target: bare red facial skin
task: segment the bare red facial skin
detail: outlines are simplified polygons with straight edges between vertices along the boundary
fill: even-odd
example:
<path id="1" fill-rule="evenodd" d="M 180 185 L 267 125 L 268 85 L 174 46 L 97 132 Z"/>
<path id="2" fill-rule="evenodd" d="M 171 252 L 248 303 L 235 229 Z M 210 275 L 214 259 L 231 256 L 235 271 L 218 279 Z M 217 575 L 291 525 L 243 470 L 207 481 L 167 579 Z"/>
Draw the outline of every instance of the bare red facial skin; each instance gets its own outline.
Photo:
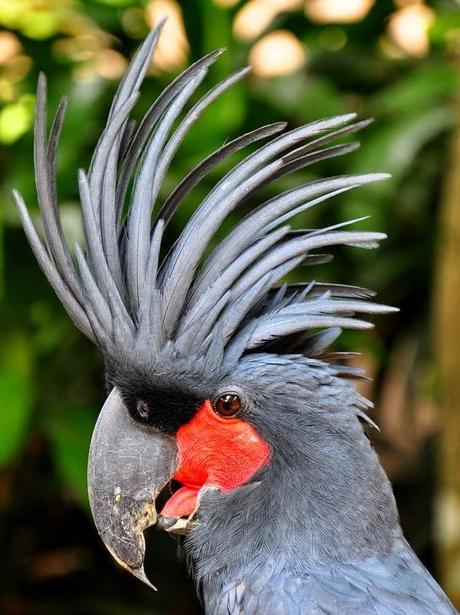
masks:
<path id="1" fill-rule="evenodd" d="M 199 491 L 205 486 L 217 488 L 222 491 L 229 491 L 247 482 L 255 473 L 269 462 L 270 452 L 268 444 L 260 437 L 252 426 L 240 418 L 224 418 L 215 413 L 210 402 L 206 401 L 198 410 L 194 417 L 177 431 L 176 439 L 179 455 L 179 463 L 173 478 L 183 485 L 166 503 L 161 512 L 163 516 L 176 518 L 189 516 L 195 510 Z"/>

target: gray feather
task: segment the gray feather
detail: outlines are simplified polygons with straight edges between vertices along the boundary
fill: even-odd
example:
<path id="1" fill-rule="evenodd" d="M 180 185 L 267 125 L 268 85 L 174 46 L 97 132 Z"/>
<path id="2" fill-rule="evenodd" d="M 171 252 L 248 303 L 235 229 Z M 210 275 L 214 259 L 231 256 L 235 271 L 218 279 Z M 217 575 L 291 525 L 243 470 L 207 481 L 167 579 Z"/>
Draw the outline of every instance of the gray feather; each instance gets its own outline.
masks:
<path id="1" fill-rule="evenodd" d="M 221 271 L 235 259 L 237 255 L 244 251 L 258 233 L 262 231 L 266 233 L 298 213 L 323 202 L 345 191 L 384 178 L 381 174 L 374 174 L 351 177 L 341 177 L 317 181 L 284 193 L 265 203 L 241 222 L 227 237 L 223 239 L 206 261 L 197 277 L 192 290 L 192 295 L 199 295 L 219 276 Z M 312 197 L 317 197 L 307 201 L 300 207 L 293 209 L 299 203 Z M 285 211 L 290 212 L 283 215 Z"/>
<path id="2" fill-rule="evenodd" d="M 201 58 L 182 73 L 164 90 L 148 110 L 132 139 L 123 161 L 117 192 L 117 200 L 120 210 L 125 200 L 128 184 L 144 148 L 155 125 L 161 116 L 189 80 L 191 75 L 195 74 L 203 67 L 207 66 L 220 56 L 223 50 L 216 50 Z"/>
<path id="3" fill-rule="evenodd" d="M 286 123 L 280 122 L 259 128 L 243 135 L 224 145 L 210 155 L 193 169 L 178 185 L 173 191 L 165 202 L 162 208 L 158 214 L 158 218 L 164 219 L 167 224 L 184 199 L 199 182 L 221 162 L 234 153 L 261 139 L 271 136 L 278 133 L 286 127 Z"/>
<path id="4" fill-rule="evenodd" d="M 228 215 L 253 192 L 282 176 L 313 163 L 352 151 L 357 143 L 335 144 L 331 141 L 351 134 L 367 125 L 368 121 L 352 123 L 355 113 L 324 119 L 282 134 L 285 123 L 269 125 L 246 134 L 217 149 L 191 170 L 170 194 L 152 222 L 152 215 L 168 170 L 181 143 L 201 114 L 225 91 L 244 76 L 248 69 L 240 69 L 209 90 L 183 115 L 174 131 L 172 126 L 222 50 L 208 54 L 178 76 L 153 103 L 137 127 L 130 117 L 162 28 L 162 22 L 141 45 L 115 95 L 105 127 L 95 149 L 88 173 L 79 172 L 79 188 L 86 248 L 75 248 L 76 270 L 62 230 L 56 194 L 56 152 L 67 104 L 65 98 L 59 104 L 48 141 L 46 135 L 46 81 L 42 75 L 38 82 L 35 133 L 35 160 L 37 191 L 45 235 L 42 244 L 20 195 L 15 193 L 16 206 L 37 260 L 76 325 L 108 355 L 133 352 L 157 355 L 166 347 L 198 355 L 209 363 L 214 354 L 227 364 L 240 359 L 246 351 L 260 345 L 280 348 L 297 347 L 313 354 L 324 350 L 331 335 L 314 338 L 308 332 L 311 327 L 369 327 L 353 315 L 388 313 L 389 308 L 364 301 L 372 295 L 361 289 L 311 283 L 302 287 L 275 288 L 282 278 L 300 264 L 317 264 L 329 261 L 331 256 L 313 252 L 326 246 L 347 245 L 371 248 L 386 236 L 380 233 L 348 232 L 340 229 L 359 220 L 340 222 L 328 228 L 292 232 L 285 223 L 295 215 L 355 187 L 386 179 L 385 173 L 330 178 L 294 188 L 260 205 L 230 231 L 205 258 L 214 235 Z M 160 261 L 163 230 L 182 201 L 205 176 L 230 155 L 266 137 L 270 140 L 248 155 L 217 182 L 197 208 L 168 255 Z M 129 203 L 125 203 L 131 181 L 133 185 Z M 298 346 L 292 346 L 293 334 L 298 336 Z"/>
<path id="5" fill-rule="evenodd" d="M 54 264 L 43 245 L 28 212 L 27 208 L 21 195 L 14 189 L 13 195 L 17 210 L 19 215 L 26 235 L 39 265 L 74 323 L 90 340 L 95 341 L 91 324 L 87 314 L 80 303 L 76 299 L 57 270 Z"/>
<path id="6" fill-rule="evenodd" d="M 223 221 L 245 194 L 259 185 L 283 164 L 280 158 L 272 160 L 285 150 L 315 134 L 344 123 L 354 114 L 315 122 L 278 137 L 248 157 L 225 176 L 210 193 L 185 227 L 166 265 L 164 295 L 164 324 L 167 334 L 171 334 L 176 325 L 179 314 L 189 287 L 192 282 L 195 270 L 203 254 L 210 239 Z M 177 284 L 180 278 L 181 284 Z"/>

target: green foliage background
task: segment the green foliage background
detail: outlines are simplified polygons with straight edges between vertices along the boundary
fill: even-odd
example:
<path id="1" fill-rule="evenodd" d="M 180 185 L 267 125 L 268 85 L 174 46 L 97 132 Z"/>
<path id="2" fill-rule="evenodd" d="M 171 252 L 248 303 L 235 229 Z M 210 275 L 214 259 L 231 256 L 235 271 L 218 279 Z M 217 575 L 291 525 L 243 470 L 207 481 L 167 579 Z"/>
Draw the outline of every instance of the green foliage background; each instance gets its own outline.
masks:
<path id="1" fill-rule="evenodd" d="M 13 32 L 22 47 L 15 57 L 0 64 L 0 505 L 0 611 L 7 613 L 198 613 L 193 591 L 175 557 L 173 542 L 161 536 L 152 536 L 150 575 L 161 591 L 155 595 L 114 567 L 98 541 L 88 514 L 86 487 L 86 458 L 92 429 L 104 396 L 103 365 L 97 353 L 73 326 L 40 273 L 19 226 L 10 195 L 11 187 L 19 187 L 28 203 L 35 207 L 31 134 L 35 86 L 40 69 L 49 77 L 51 109 L 64 92 L 70 95 L 70 107 L 59 152 L 60 197 L 69 239 L 78 237 L 78 210 L 76 198 L 76 168 L 86 166 L 107 112 L 116 82 L 91 73 L 97 54 L 111 48 L 128 59 L 147 30 L 146 2 L 135 0 L 0 0 L 0 33 Z M 421 58 L 391 52 L 387 22 L 398 8 L 392 0 L 378 0 L 365 18 L 354 24 L 312 23 L 300 8 L 278 13 L 266 30 L 290 30 L 308 51 L 307 65 L 293 74 L 274 78 L 249 77 L 210 108 L 186 141 L 166 182 L 165 193 L 200 159 L 224 141 L 264 123 L 286 119 L 292 127 L 326 115 L 354 111 L 377 119 L 362 135 L 363 145 L 356 153 L 281 179 L 272 190 L 280 191 L 323 174 L 387 171 L 394 177 L 386 183 L 349 194 L 297 220 L 299 228 L 338 222 L 370 214 L 359 226 L 387 232 L 390 238 L 378 252 L 341 251 L 331 265 L 307 274 L 319 279 L 371 286 L 383 302 L 401 307 L 400 315 L 379 323 L 375 334 L 343 336 L 342 346 L 365 351 L 376 385 L 371 393 L 377 401 L 384 396 L 388 370 L 403 339 L 415 347 L 411 378 L 404 392 L 410 406 L 415 398 L 436 405 L 436 369 L 431 356 L 430 331 L 431 289 L 436 258 L 438 205 L 447 164 L 449 136 L 453 128 L 452 101 L 458 87 L 458 55 L 460 48 L 460 11 L 454 0 L 431 2 L 434 20 L 429 31 L 430 51 Z M 382 435 L 379 443 L 399 497 L 403 521 L 412 540 L 430 566 L 434 566 L 432 533 L 433 465 L 431 432 L 421 439 L 409 461 L 410 469 L 399 470 L 407 458 Z M 214 48 L 225 46 L 228 50 L 211 71 L 207 87 L 246 62 L 255 40 L 238 40 L 231 27 L 243 1 L 228 9 L 217 6 L 210 0 L 190 0 L 181 4 L 191 61 Z M 142 112 L 177 70 L 156 72 L 146 81 L 138 112 Z M 86 35 L 100 37 L 100 47 L 91 55 L 66 52 L 66 44 Z M 178 230 L 213 179 L 201 185 L 173 223 Z"/>

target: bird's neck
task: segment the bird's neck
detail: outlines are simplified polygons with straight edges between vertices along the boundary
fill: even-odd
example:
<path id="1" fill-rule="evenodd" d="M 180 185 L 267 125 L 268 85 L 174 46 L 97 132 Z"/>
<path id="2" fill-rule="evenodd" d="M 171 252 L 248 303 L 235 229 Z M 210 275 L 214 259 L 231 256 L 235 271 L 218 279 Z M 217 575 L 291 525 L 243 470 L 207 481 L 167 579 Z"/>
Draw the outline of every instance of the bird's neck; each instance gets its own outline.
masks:
<path id="1" fill-rule="evenodd" d="M 389 552 L 400 532 L 397 512 L 390 484 L 373 450 L 362 433 L 356 440 L 348 437 L 331 440 L 312 437 L 302 449 L 294 444 L 299 442 L 299 434 L 290 434 L 274 453 L 271 463 L 253 483 L 228 493 L 210 493 L 203 502 L 203 510 L 198 527 L 191 532 L 184 545 L 186 556 L 196 582 L 203 586 L 223 583 L 248 571 L 274 565 L 286 573 L 301 574 L 315 566 L 339 559 L 346 561 L 359 559 L 369 554 Z"/>

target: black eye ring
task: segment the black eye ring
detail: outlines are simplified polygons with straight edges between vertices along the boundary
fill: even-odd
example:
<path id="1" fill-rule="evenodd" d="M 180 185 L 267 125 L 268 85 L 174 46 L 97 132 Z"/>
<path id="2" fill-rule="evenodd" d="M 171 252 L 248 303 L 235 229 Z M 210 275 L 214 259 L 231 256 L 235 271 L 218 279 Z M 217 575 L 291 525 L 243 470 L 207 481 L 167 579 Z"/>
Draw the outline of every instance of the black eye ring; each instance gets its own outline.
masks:
<path id="1" fill-rule="evenodd" d="M 145 401 L 143 400 L 138 400 L 136 406 L 136 413 L 137 415 L 140 419 L 145 421 L 149 419 L 150 415 L 151 409 L 150 405 Z"/>
<path id="2" fill-rule="evenodd" d="M 215 412 L 219 415 L 225 418 L 230 418 L 234 417 L 238 414 L 241 409 L 243 404 L 240 396 L 235 393 L 230 392 L 219 396 L 214 401 L 212 405 Z"/>

